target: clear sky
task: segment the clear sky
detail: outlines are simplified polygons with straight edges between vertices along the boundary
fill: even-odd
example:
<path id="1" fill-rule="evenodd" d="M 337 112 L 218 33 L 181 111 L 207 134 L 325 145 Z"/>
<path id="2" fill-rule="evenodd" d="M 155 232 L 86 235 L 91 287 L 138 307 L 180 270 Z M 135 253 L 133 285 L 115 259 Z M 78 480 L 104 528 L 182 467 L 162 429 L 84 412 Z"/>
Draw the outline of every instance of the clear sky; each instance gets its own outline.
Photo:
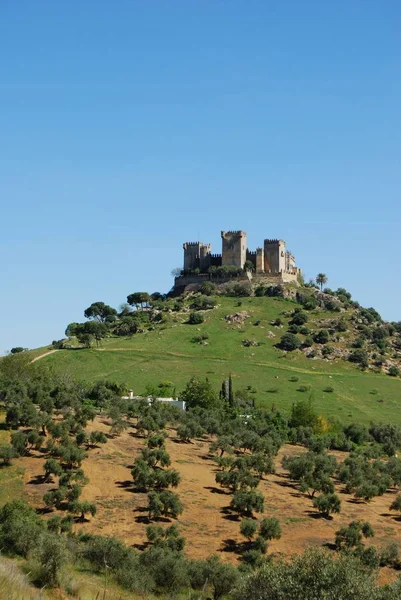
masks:
<path id="1" fill-rule="evenodd" d="M 0 5 L 0 231 L 1 270 L 0 353 L 14 346 L 35 347 L 63 337 L 68 322 L 83 320 L 83 310 L 94 301 L 103 301 L 117 307 L 132 291 L 168 291 L 172 283 L 170 270 L 182 264 L 182 242 L 200 240 L 212 243 L 214 252 L 220 251 L 220 229 L 245 229 L 251 249 L 261 244 L 266 236 L 284 238 L 308 278 L 322 271 L 328 274 L 330 287 L 346 286 L 363 305 L 376 307 L 386 319 L 401 320 L 400 226 L 401 222 L 401 8 L 400 0 L 180 0 L 1 0 Z"/>

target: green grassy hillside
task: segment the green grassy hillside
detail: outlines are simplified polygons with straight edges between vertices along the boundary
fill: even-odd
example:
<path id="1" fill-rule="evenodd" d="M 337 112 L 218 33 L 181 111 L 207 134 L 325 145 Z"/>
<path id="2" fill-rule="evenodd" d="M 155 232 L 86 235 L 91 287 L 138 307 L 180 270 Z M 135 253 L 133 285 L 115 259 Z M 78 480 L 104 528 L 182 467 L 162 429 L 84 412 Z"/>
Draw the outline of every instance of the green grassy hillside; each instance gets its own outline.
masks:
<path id="1" fill-rule="evenodd" d="M 166 380 L 171 381 L 179 392 L 191 376 L 207 377 L 218 389 L 223 379 L 231 373 L 235 389 L 251 386 L 256 390 L 255 398 L 258 405 L 268 407 L 272 404 L 287 411 L 295 400 L 313 395 L 316 409 L 326 416 L 337 415 L 343 422 L 354 421 L 368 422 L 372 420 L 401 423 L 401 379 L 383 374 L 360 370 L 354 365 L 340 358 L 325 360 L 321 358 L 308 359 L 300 350 L 284 353 L 274 346 L 286 330 L 291 311 L 298 306 L 293 300 L 266 297 L 236 298 L 217 296 L 217 308 L 203 312 L 206 321 L 199 325 L 187 325 L 188 311 L 170 313 L 165 321 L 154 325 L 151 330 L 128 337 L 110 337 L 103 340 L 101 347 L 88 349 L 81 348 L 60 350 L 40 359 L 58 372 L 68 372 L 75 377 L 91 382 L 106 378 L 125 384 L 137 394 L 144 393 L 147 385 L 155 385 Z M 340 315 L 320 310 L 308 311 L 309 327 L 316 330 L 326 321 L 344 316 L 349 320 L 351 312 L 344 312 Z M 249 316 L 241 323 L 229 323 L 224 317 L 239 311 L 246 311 Z M 206 345 L 194 342 L 193 338 L 207 333 Z M 345 339 L 329 341 L 332 346 L 341 348 Z M 283 327 L 272 326 L 271 321 L 278 318 L 282 319 Z M 261 345 L 243 346 L 243 340 L 252 340 Z M 306 391 L 297 391 L 301 386 L 308 387 Z M 353 334 L 347 331 L 345 337 Z M 324 391 L 331 387 L 334 391 Z"/>

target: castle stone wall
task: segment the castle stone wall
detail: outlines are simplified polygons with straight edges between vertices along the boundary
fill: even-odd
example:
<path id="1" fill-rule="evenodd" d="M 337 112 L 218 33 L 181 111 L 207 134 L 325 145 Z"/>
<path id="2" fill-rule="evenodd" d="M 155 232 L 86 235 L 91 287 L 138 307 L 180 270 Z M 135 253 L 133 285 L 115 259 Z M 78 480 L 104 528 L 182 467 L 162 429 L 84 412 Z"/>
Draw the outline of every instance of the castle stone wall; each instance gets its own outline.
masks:
<path id="1" fill-rule="evenodd" d="M 198 275 L 192 275 L 176 277 L 174 287 L 177 288 L 183 287 L 194 284 L 201 284 L 206 281 L 212 281 L 217 284 L 221 284 L 234 281 L 240 283 L 244 283 L 249 281 L 246 275 L 240 275 L 236 277 L 219 277 L 214 274 L 200 274 Z M 266 273 L 258 275 L 254 275 L 252 279 L 252 284 L 271 284 L 276 285 L 282 283 L 297 283 L 298 279 L 297 272 L 291 273 L 282 272 L 284 273 Z"/>

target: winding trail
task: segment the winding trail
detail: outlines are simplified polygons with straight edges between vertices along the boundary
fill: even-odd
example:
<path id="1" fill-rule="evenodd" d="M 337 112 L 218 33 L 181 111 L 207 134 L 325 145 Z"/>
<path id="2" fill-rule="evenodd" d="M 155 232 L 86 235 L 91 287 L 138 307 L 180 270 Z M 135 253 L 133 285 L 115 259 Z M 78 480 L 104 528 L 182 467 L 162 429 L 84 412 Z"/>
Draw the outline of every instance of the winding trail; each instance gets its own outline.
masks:
<path id="1" fill-rule="evenodd" d="M 55 349 L 48 351 L 44 353 L 39 356 L 36 357 L 30 362 L 33 363 L 47 356 L 56 352 L 58 352 L 58 349 Z"/>

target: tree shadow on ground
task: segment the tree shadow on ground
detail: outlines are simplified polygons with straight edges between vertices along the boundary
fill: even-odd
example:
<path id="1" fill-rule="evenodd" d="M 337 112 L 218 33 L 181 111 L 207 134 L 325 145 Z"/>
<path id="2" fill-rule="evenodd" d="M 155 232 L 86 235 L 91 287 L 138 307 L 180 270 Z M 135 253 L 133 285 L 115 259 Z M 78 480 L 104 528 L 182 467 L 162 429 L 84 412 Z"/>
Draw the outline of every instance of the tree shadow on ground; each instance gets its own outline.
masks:
<path id="1" fill-rule="evenodd" d="M 37 508 L 36 511 L 37 514 L 42 515 L 48 514 L 53 512 L 53 508 L 49 507 L 39 507 L 41 508 Z"/>
<path id="2" fill-rule="evenodd" d="M 240 521 L 240 517 L 237 513 L 233 513 L 233 512 L 229 506 L 220 509 L 220 512 L 224 515 L 223 518 L 230 521 L 238 522 Z"/>
<path id="3" fill-rule="evenodd" d="M 223 495 L 230 495 L 230 492 L 228 492 L 222 489 L 212 486 L 204 486 L 204 489 L 208 490 L 212 493 Z"/>
<path id="4" fill-rule="evenodd" d="M 323 544 L 323 548 L 324 547 L 332 551 L 336 551 L 337 549 L 335 543 L 331 542 L 327 542 Z"/>
<path id="5" fill-rule="evenodd" d="M 229 538 L 222 541 L 222 545 L 221 552 L 234 553 L 238 555 L 242 555 L 245 552 L 252 549 L 253 543 L 252 541 L 245 541 L 237 543 L 234 539 Z"/>
<path id="6" fill-rule="evenodd" d="M 130 546 L 136 549 L 141 552 L 147 549 L 151 545 L 147 542 L 145 542 L 141 544 L 139 543 L 135 543 Z"/>
<path id="7" fill-rule="evenodd" d="M 52 478 L 46 480 L 46 476 L 43 474 L 39 474 L 33 477 L 32 477 L 30 481 L 28 481 L 28 484 L 31 485 L 54 484 L 55 484 L 54 479 Z"/>
<path id="8" fill-rule="evenodd" d="M 305 512 L 308 516 L 309 518 L 316 519 L 322 519 L 328 521 L 332 521 L 333 519 L 334 518 L 330 515 L 324 515 L 318 512 L 310 510 L 306 510 Z"/>

